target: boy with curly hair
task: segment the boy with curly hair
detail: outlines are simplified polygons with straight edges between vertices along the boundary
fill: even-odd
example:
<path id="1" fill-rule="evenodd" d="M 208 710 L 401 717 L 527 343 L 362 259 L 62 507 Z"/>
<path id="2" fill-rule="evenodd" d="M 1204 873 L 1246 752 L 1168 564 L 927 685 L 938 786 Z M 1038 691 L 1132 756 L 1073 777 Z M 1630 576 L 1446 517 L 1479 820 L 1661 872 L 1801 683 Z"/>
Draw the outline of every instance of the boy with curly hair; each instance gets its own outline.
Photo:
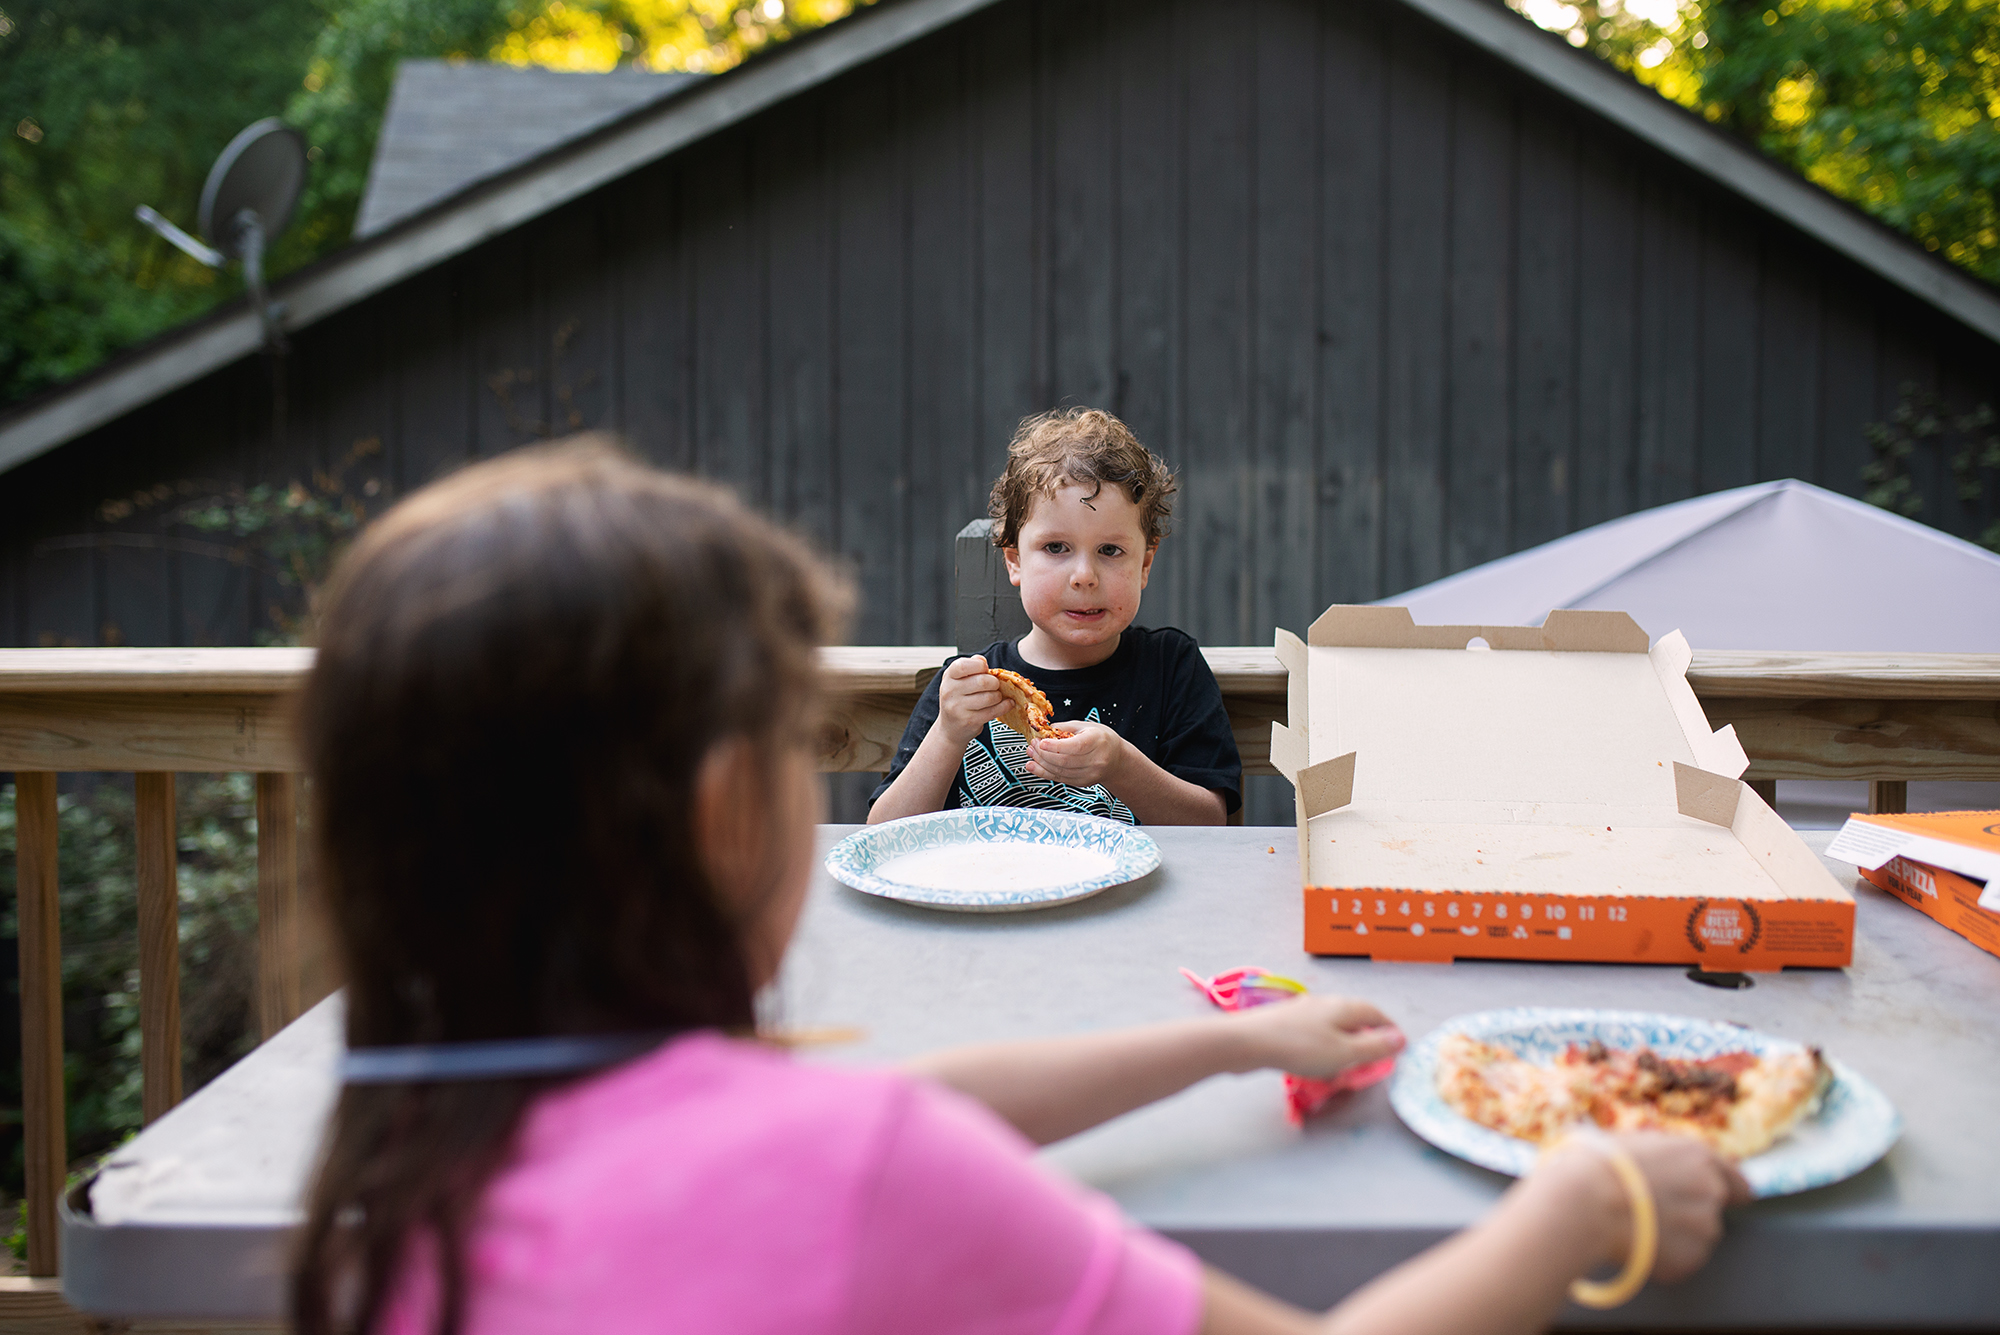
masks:
<path id="1" fill-rule="evenodd" d="M 926 688 L 901 739 L 890 773 L 871 797 L 870 823 L 954 807 L 1001 805 L 1077 811 L 1135 824 L 1221 824 L 1240 806 L 1241 764 L 1217 683 L 1193 638 L 1175 628 L 1152 630 L 1133 624 L 1170 512 L 1176 484 L 1172 471 L 1110 413 L 1080 407 L 1034 415 L 1021 422 L 989 501 L 994 536 L 1033 628 L 1017 642 L 997 641 L 981 654 L 951 657 Z M 998 720 L 1012 706 L 992 669 L 1028 676 L 1050 701 L 1052 722 L 1069 735 L 1031 740 Z"/>

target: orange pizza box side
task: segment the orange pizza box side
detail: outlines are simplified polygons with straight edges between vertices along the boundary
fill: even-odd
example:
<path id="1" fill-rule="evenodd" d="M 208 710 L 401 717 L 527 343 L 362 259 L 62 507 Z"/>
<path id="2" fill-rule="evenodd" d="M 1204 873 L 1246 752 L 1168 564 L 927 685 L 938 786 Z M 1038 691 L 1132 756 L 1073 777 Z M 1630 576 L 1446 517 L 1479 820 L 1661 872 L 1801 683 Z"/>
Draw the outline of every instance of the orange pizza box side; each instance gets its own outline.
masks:
<path id="1" fill-rule="evenodd" d="M 1897 897 L 1987 952 L 2000 957 L 2000 915 L 1979 906 L 1982 885 L 1950 871 L 1896 857 L 1877 870 L 1862 869 L 1860 875 L 1870 883 Z"/>
<path id="2" fill-rule="evenodd" d="M 1295 785 L 1306 949 L 1318 953 L 1405 959 L 1493 958 L 1684 962 L 1751 970 L 1848 964 L 1852 955 L 1853 897 L 1739 777 L 1748 762 L 1731 729 L 1711 731 L 1685 676 L 1692 651 L 1676 632 L 1655 644 L 1624 614 L 1554 612 L 1541 627 L 1417 627 L 1403 608 L 1332 608 L 1301 638 L 1279 631 L 1277 649 L 1290 674 L 1287 723 L 1273 726 L 1271 760 Z"/>
<path id="3" fill-rule="evenodd" d="M 1715 971 L 1766 972 L 1789 967 L 1846 967 L 1852 961 L 1854 905 L 1851 900 L 1719 899 L 1688 897 L 1507 894 L 1313 886 L 1305 889 L 1305 948 L 1312 954 L 1362 956 L 1383 960 L 1448 962 L 1457 958 L 1691 964 Z"/>
<path id="4" fill-rule="evenodd" d="M 1827 849 L 1829 857 L 1854 863 L 1863 868 L 1882 868 L 1892 857 L 1951 872 L 1971 880 L 1990 882 L 2000 877 L 2000 811 L 1958 811 L 1902 814 L 1852 814 Z"/>

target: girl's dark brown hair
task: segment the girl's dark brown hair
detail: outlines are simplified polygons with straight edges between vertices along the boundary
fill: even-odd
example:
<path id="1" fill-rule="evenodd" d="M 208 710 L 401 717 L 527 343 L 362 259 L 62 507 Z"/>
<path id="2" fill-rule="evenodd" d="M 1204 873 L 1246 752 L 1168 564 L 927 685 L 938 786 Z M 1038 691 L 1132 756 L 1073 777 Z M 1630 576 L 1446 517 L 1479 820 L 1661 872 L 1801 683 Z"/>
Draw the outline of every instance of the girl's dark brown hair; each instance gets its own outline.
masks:
<path id="1" fill-rule="evenodd" d="M 767 771 L 807 738 L 815 715 L 814 647 L 832 638 L 845 597 L 804 548 L 715 488 L 648 469 L 600 439 L 520 451 L 465 470 L 410 497 L 362 535 L 335 573 L 321 617 L 318 657 L 301 702 L 301 733 L 313 789 L 316 839 L 346 991 L 350 1047 L 751 1025 L 754 989 L 738 919 L 710 886 L 693 839 L 694 785 L 703 759 L 718 742 L 742 738 Z M 456 1332 L 465 1312 L 464 1242 L 483 1186 L 504 1161 L 526 1105 L 551 1079 L 348 1086 L 340 1097 L 310 1197 L 293 1284 L 294 1325 L 302 1335 L 373 1327 L 414 1238 L 424 1238 L 441 1266 L 441 1330 Z"/>

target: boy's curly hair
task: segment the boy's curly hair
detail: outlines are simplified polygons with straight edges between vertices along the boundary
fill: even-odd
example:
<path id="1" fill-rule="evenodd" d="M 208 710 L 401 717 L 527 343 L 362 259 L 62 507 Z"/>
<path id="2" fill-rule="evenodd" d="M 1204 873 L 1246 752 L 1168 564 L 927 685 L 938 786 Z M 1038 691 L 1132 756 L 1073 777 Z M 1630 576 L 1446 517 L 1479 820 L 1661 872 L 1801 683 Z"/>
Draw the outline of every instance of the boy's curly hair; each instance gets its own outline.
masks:
<path id="1" fill-rule="evenodd" d="M 989 501 L 994 546 L 1004 549 L 1017 546 L 1020 531 L 1037 497 L 1054 495 L 1064 484 L 1095 485 L 1094 498 L 1106 483 L 1120 487 L 1140 510 L 1140 525 L 1149 546 L 1165 535 L 1177 482 L 1174 473 L 1164 461 L 1149 451 L 1121 420 L 1103 410 L 1075 407 L 1053 410 L 1023 418 L 1010 443 L 1006 468 L 993 485 Z"/>

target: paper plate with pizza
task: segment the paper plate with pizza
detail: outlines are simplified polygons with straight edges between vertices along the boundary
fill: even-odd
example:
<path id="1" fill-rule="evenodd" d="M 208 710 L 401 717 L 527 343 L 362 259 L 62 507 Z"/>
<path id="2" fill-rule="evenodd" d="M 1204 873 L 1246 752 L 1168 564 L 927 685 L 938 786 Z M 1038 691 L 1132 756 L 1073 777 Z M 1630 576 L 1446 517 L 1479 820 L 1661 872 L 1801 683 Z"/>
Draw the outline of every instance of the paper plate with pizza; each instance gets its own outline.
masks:
<path id="1" fill-rule="evenodd" d="M 1900 1116 L 1881 1091 L 1849 1067 L 1812 1047 L 1732 1025 L 1664 1014 L 1588 1009 L 1514 1008 L 1462 1016 L 1445 1023 L 1414 1046 L 1400 1062 L 1390 1090 L 1391 1105 L 1412 1130 L 1441 1149 L 1487 1168 L 1517 1176 L 1529 1172 L 1542 1149 L 1582 1122 L 1613 1130 L 1660 1130 L 1700 1137 L 1737 1163 L 1758 1198 L 1790 1194 L 1846 1179 L 1880 1160 L 1900 1135 Z"/>

